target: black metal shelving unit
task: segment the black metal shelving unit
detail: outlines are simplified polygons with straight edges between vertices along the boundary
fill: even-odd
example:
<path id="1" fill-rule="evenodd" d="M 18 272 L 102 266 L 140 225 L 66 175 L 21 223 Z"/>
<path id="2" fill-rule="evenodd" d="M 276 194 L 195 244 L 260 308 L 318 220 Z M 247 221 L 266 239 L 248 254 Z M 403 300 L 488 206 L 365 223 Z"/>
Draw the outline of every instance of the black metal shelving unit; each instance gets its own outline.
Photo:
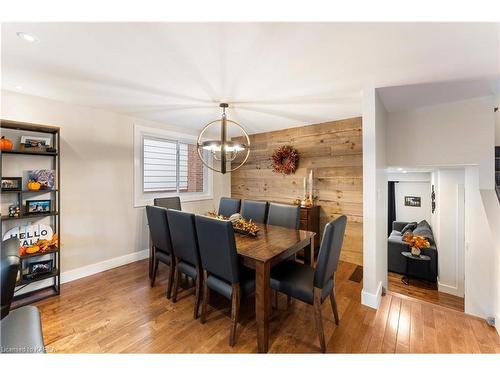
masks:
<path id="1" fill-rule="evenodd" d="M 29 263 L 41 257 L 51 256 L 53 263 L 53 269 L 51 273 L 41 275 L 32 279 L 25 278 L 22 274 L 17 283 L 12 308 L 15 308 L 36 302 L 43 299 L 60 294 L 60 271 L 61 267 L 60 250 L 61 233 L 60 202 L 60 131 L 59 127 L 13 121 L 1 119 L 0 128 L 17 131 L 24 135 L 31 133 L 40 133 L 49 134 L 52 138 L 52 144 L 56 147 L 56 152 L 17 150 L 0 151 L 0 176 L 7 160 L 3 156 L 19 157 L 33 156 L 47 158 L 51 158 L 51 166 L 56 172 L 56 187 L 52 190 L 29 191 L 22 188 L 18 190 L 0 190 L 2 197 L 16 193 L 21 210 L 19 217 L 10 217 L 6 215 L 1 216 L 1 239 L 4 234 L 4 222 L 28 220 L 32 222 L 45 218 L 50 218 L 50 223 L 54 232 L 58 234 L 58 241 L 57 248 L 49 250 L 43 253 L 28 254 L 21 256 L 21 270 Z M 53 204 L 51 212 L 31 214 L 23 213 L 23 204 L 25 197 L 35 196 L 41 194 L 50 194 Z M 52 280 L 52 285 L 42 287 L 23 293 L 23 289 L 30 285 L 44 280 Z"/>

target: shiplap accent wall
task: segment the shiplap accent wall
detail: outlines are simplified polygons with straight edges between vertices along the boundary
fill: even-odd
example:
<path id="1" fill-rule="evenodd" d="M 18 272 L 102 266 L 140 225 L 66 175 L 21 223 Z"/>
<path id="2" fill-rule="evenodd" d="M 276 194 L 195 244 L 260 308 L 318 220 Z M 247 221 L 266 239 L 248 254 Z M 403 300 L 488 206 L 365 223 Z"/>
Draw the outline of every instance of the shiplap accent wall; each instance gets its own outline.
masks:
<path id="1" fill-rule="evenodd" d="M 362 117 L 348 119 L 259 134 L 251 135 L 251 152 L 247 163 L 231 175 L 231 191 L 233 197 L 244 199 L 253 199 L 287 203 L 292 203 L 295 198 L 303 196 L 303 179 L 311 168 L 313 170 L 315 194 L 319 197 L 316 203 L 321 206 L 320 228 L 323 228 L 326 223 L 342 214 L 349 218 L 341 256 L 342 260 L 362 265 L 363 260 L 362 237 L 363 207 L 362 154 Z M 288 144 L 298 149 L 300 157 L 299 167 L 294 175 L 284 176 L 272 172 L 270 157 L 277 146 Z M 317 239 L 321 238 L 321 232 Z"/>

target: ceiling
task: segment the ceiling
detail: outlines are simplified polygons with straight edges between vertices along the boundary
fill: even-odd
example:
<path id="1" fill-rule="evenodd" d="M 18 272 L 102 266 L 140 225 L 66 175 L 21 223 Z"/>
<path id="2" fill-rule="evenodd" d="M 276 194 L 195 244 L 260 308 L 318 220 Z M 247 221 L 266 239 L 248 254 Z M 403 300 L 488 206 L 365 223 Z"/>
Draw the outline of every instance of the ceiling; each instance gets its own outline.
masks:
<path id="1" fill-rule="evenodd" d="M 181 127 L 200 129 L 203 124 L 219 116 L 218 102 L 226 101 L 231 104 L 227 117 L 239 122 L 251 133 L 255 133 L 357 116 L 361 115 L 361 93 L 364 88 L 408 85 L 444 81 L 497 80 L 499 75 L 499 24 L 484 23 L 196 23 L 3 23 L 2 28 L 2 88 L 79 104 L 106 109 Z M 35 35 L 40 41 L 29 44 L 16 36 L 19 31 Z"/>

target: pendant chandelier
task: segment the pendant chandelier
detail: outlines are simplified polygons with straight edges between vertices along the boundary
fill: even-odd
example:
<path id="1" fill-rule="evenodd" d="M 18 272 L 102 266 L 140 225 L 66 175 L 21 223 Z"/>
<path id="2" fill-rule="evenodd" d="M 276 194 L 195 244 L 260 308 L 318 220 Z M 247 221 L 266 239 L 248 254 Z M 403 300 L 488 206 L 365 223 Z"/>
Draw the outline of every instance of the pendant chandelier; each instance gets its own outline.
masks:
<path id="1" fill-rule="evenodd" d="M 205 125 L 198 137 L 197 146 L 198 154 L 203 164 L 212 170 L 223 174 L 234 171 L 241 167 L 249 157 L 250 149 L 250 140 L 248 135 L 243 128 L 243 127 L 234 121 L 227 119 L 226 110 L 229 106 L 226 102 L 219 105 L 222 109 L 222 117 Z"/>

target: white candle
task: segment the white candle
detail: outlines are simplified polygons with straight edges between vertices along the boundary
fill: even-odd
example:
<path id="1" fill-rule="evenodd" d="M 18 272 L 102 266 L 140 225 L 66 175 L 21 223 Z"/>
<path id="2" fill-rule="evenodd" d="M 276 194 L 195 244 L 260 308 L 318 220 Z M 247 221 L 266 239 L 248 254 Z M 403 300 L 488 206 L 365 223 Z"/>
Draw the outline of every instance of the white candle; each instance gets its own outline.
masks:
<path id="1" fill-rule="evenodd" d="M 313 172 L 311 169 L 309 176 L 309 197 L 312 201 L 313 182 Z"/>

